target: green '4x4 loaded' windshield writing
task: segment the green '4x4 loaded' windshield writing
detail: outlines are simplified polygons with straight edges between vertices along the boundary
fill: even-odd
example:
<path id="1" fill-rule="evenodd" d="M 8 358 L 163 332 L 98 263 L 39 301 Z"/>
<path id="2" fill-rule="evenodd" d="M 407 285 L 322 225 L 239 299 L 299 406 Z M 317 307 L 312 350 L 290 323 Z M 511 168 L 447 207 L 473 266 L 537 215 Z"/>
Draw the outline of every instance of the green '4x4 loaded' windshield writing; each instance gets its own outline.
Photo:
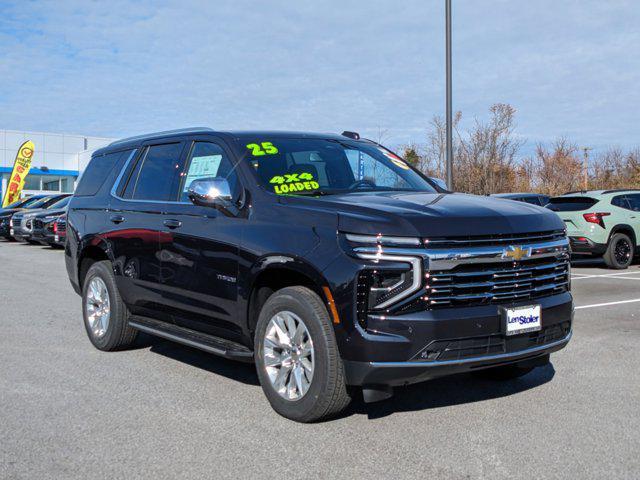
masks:
<path id="1" fill-rule="evenodd" d="M 247 144 L 247 157 L 258 177 L 260 184 L 268 190 L 278 194 L 305 194 L 342 193 L 352 191 L 418 191 L 435 192 L 436 188 L 398 156 L 379 146 L 362 142 L 339 141 L 326 139 L 279 139 L 271 141 L 264 139 L 257 139 Z"/>

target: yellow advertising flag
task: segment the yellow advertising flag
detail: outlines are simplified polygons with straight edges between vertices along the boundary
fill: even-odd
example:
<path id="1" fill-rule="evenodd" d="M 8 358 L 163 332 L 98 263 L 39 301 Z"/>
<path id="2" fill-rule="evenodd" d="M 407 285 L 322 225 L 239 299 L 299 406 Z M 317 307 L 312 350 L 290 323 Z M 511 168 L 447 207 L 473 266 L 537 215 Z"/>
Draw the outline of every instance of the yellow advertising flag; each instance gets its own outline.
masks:
<path id="1" fill-rule="evenodd" d="M 3 200 L 2 205 L 3 208 L 18 200 L 23 189 L 26 177 L 30 171 L 32 159 L 34 151 L 34 143 L 31 141 L 25 141 L 20 147 L 16 156 L 13 169 L 9 179 Z"/>

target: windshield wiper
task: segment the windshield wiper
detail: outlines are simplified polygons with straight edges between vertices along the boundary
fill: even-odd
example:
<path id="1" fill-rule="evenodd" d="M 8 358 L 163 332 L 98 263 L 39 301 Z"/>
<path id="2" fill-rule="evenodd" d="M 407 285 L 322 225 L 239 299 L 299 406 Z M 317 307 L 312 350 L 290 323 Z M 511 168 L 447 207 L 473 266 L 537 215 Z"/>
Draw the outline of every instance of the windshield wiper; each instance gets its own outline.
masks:
<path id="1" fill-rule="evenodd" d="M 317 191 L 303 191 L 299 192 L 291 193 L 291 195 L 304 196 L 323 196 L 335 194 L 336 192 L 329 191 L 323 190 L 319 190 Z"/>

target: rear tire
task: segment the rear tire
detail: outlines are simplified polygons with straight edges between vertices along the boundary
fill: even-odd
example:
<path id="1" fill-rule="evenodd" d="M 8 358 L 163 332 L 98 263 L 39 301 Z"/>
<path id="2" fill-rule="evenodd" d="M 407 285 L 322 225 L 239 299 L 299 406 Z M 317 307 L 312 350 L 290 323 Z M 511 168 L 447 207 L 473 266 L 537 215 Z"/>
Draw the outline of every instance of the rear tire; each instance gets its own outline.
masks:
<path id="1" fill-rule="evenodd" d="M 623 233 L 616 233 L 611 236 L 607 248 L 603 258 L 606 264 L 609 268 L 616 269 L 625 269 L 629 267 L 633 259 L 635 251 L 635 247 L 629 236 Z"/>
<path id="2" fill-rule="evenodd" d="M 259 314 L 254 343 L 256 369 L 264 392 L 273 409 L 281 415 L 292 420 L 304 423 L 327 419 L 341 412 L 351 401 L 345 382 L 344 369 L 328 312 L 321 298 L 314 292 L 306 287 L 296 286 L 283 288 L 269 297 Z M 300 341 L 295 340 L 296 335 L 289 335 L 290 331 L 297 332 L 303 330 Z M 305 376 L 295 378 L 296 368 L 298 373 Z M 301 344 L 304 348 L 297 348 L 296 344 Z"/>
<path id="3" fill-rule="evenodd" d="M 90 340 L 97 349 L 105 351 L 121 350 L 130 347 L 134 342 L 138 331 L 128 326 L 128 312 L 121 298 L 117 288 L 111 262 L 107 261 L 98 261 L 91 265 L 84 279 L 82 296 L 84 325 Z"/>

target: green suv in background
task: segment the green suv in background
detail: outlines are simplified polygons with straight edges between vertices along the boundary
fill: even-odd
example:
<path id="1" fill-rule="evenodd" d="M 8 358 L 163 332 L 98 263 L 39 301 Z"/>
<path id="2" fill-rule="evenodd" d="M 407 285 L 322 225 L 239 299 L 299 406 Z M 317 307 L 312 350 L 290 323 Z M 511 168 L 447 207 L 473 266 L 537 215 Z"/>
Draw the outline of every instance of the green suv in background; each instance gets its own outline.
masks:
<path id="1" fill-rule="evenodd" d="M 547 207 L 556 212 L 565 222 L 573 254 L 580 254 L 596 256 L 602 256 L 608 267 L 616 269 L 625 269 L 631 264 L 640 238 L 640 190 L 598 190 L 590 191 L 573 192 L 557 197 L 551 198 Z"/>

